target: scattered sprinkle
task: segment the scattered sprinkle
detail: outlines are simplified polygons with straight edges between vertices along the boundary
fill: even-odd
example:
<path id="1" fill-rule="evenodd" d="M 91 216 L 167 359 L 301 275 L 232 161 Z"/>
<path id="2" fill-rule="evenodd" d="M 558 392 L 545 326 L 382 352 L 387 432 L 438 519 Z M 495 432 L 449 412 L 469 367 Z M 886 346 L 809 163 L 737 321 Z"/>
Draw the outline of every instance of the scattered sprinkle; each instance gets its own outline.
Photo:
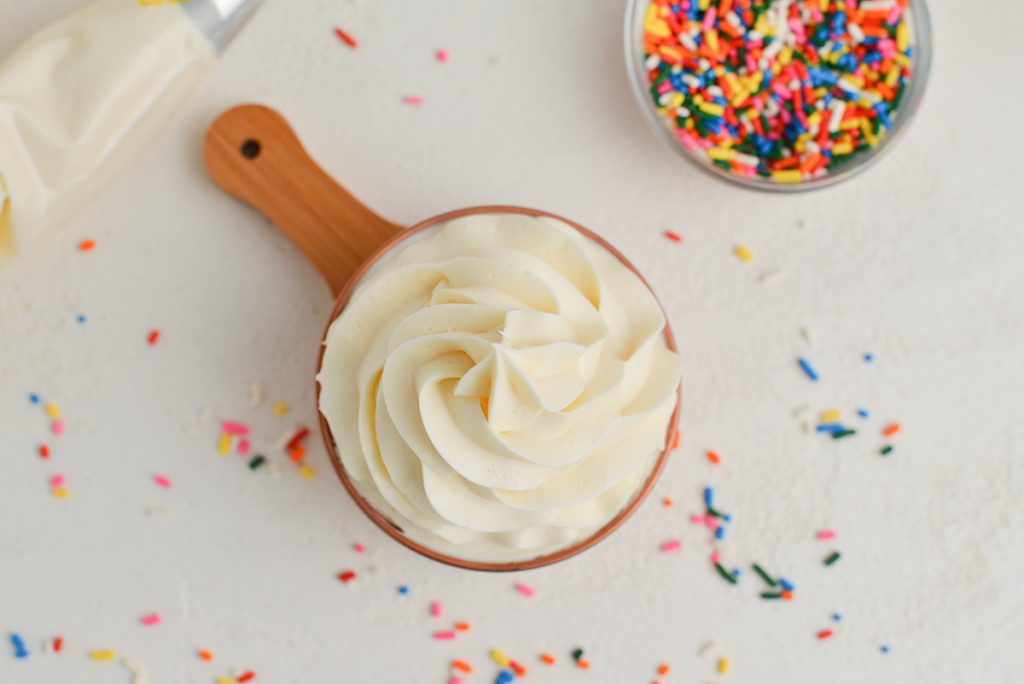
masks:
<path id="1" fill-rule="evenodd" d="M 52 403 L 47 403 L 44 407 L 44 411 L 48 417 L 52 419 L 57 420 L 61 419 L 62 415 L 60 408 L 56 405 Z"/>
<path id="2" fill-rule="evenodd" d="M 880 648 L 880 652 L 883 654 L 889 654 L 891 650 L 890 646 L 886 645 L 882 645 Z"/>
<path id="3" fill-rule="evenodd" d="M 717 665 L 717 670 L 719 674 L 725 674 L 729 672 L 731 665 L 731 661 L 727 658 L 719 658 Z"/>
<path id="4" fill-rule="evenodd" d="M 257 469 L 266 463 L 266 458 L 262 455 L 256 455 L 249 461 L 248 466 L 252 471 Z"/>
<path id="5" fill-rule="evenodd" d="M 145 626 L 155 626 L 161 624 L 162 620 L 162 616 L 158 614 L 148 614 L 141 618 L 141 624 Z"/>
<path id="6" fill-rule="evenodd" d="M 880 454 L 884 456 L 889 455 L 893 451 L 894 447 L 891 445 L 884 445 L 880 450 Z"/>
<path id="7" fill-rule="evenodd" d="M 51 477 L 49 483 L 52 488 L 58 488 L 63 487 L 66 481 L 66 477 L 62 474 L 58 474 Z"/>
<path id="8" fill-rule="evenodd" d="M 158 329 L 154 329 L 149 332 L 147 339 L 148 344 L 151 346 L 155 345 L 159 341 L 161 333 Z"/>
<path id="9" fill-rule="evenodd" d="M 660 552 L 665 553 L 673 552 L 681 550 L 682 546 L 682 541 L 678 540 L 672 540 L 664 542 L 660 545 Z"/>
<path id="10" fill-rule="evenodd" d="M 867 410 L 862 408 L 858 408 L 860 409 L 857 409 L 857 414 L 860 418 L 865 419 L 869 418 L 871 413 Z"/>
<path id="11" fill-rule="evenodd" d="M 835 539 L 837 535 L 835 531 L 831 529 L 824 529 L 819 531 L 818 531 L 816 535 L 819 540 L 830 540 Z"/>
<path id="12" fill-rule="evenodd" d="M 247 455 L 250 450 L 251 446 L 249 440 L 244 438 L 239 440 L 236 447 L 236 453 L 243 456 Z"/>
<path id="13" fill-rule="evenodd" d="M 350 47 L 354 49 L 358 48 L 358 43 L 347 31 L 337 26 L 334 30 L 337 37 Z"/>
<path id="14" fill-rule="evenodd" d="M 306 452 L 305 447 L 301 446 L 297 446 L 294 450 L 292 450 L 289 456 L 290 460 L 294 463 L 301 463 L 305 456 Z"/>
<path id="15" fill-rule="evenodd" d="M 759 595 L 762 599 L 769 600 L 781 599 L 783 596 L 782 592 L 763 592 Z"/>
<path id="16" fill-rule="evenodd" d="M 29 401 L 34 404 L 38 404 L 40 403 L 40 399 L 39 395 L 35 393 L 31 393 L 30 395 L 29 393 Z"/>
<path id="17" fill-rule="evenodd" d="M 255 673 L 251 671 L 247 671 L 236 678 L 237 684 L 243 684 L 252 680 L 256 677 Z"/>
<path id="18" fill-rule="evenodd" d="M 841 556 L 840 552 L 834 551 L 824 559 L 823 563 L 827 566 L 831 566 L 839 560 L 840 560 Z"/>
<path id="19" fill-rule="evenodd" d="M 868 363 L 873 363 L 875 359 L 875 357 L 873 353 L 865 353 L 863 356 L 863 360 Z"/>
<path id="20" fill-rule="evenodd" d="M 779 585 L 786 591 L 792 592 L 796 590 L 795 585 L 790 581 L 784 577 L 780 577 L 778 581 Z"/>
<path id="21" fill-rule="evenodd" d="M 420 95 L 407 95 L 403 97 L 403 102 L 408 105 L 418 106 L 423 104 L 424 98 Z"/>
<path id="22" fill-rule="evenodd" d="M 90 658 L 95 661 L 99 661 L 104 662 L 116 660 L 117 656 L 115 651 L 108 649 L 104 649 L 102 650 L 94 650 L 89 653 Z"/>
<path id="23" fill-rule="evenodd" d="M 527 673 L 526 668 L 514 660 L 510 660 L 509 665 L 510 669 L 519 677 L 525 677 Z"/>
<path id="24" fill-rule="evenodd" d="M 818 632 L 816 636 L 820 640 L 824 640 L 829 638 L 833 636 L 833 631 L 826 629 Z"/>
<path id="25" fill-rule="evenodd" d="M 756 258 L 755 254 L 747 246 L 738 246 L 734 248 L 734 255 L 744 262 L 753 262 Z"/>
<path id="26" fill-rule="evenodd" d="M 353 544 L 353 550 L 357 553 L 361 554 L 365 553 L 366 549 L 365 545 L 359 542 Z"/>
<path id="27" fill-rule="evenodd" d="M 760 576 L 762 580 L 766 582 L 769 586 L 774 587 L 778 585 L 777 581 L 770 576 L 758 563 L 753 563 L 752 567 L 756 573 Z"/>
<path id="28" fill-rule="evenodd" d="M 54 652 L 58 653 L 62 652 L 63 646 L 64 641 L 62 636 L 57 635 L 53 639 L 52 643 Z"/>
<path id="29" fill-rule="evenodd" d="M 48 459 L 51 454 L 48 445 L 43 444 L 38 447 L 38 451 L 39 455 L 42 459 Z"/>
<path id="30" fill-rule="evenodd" d="M 706 457 L 709 462 L 716 465 L 720 463 L 720 457 L 718 453 L 714 451 L 708 450 L 706 453 Z"/>
<path id="31" fill-rule="evenodd" d="M 501 670 L 495 680 L 495 684 L 511 684 L 515 677 L 513 673 L 509 670 Z"/>
<path id="32" fill-rule="evenodd" d="M 231 451 L 231 449 L 233 438 L 231 434 L 226 432 L 222 432 L 219 438 L 218 445 L 218 452 L 223 456 L 228 455 Z"/>
<path id="33" fill-rule="evenodd" d="M 401 595 L 408 595 L 409 591 L 409 587 L 406 585 L 400 585 L 397 589 L 398 593 Z"/>
<path id="34" fill-rule="evenodd" d="M 782 599 L 788 601 L 792 601 L 794 597 L 794 592 L 787 590 L 785 590 L 781 592 L 782 594 Z"/>
<path id="35" fill-rule="evenodd" d="M 548 653 L 541 653 L 538 658 L 545 664 L 550 666 L 556 664 L 556 658 L 552 655 Z"/>
<path id="36" fill-rule="evenodd" d="M 492 649 L 489 653 L 492 660 L 500 667 L 507 667 L 509 663 L 509 659 L 506 654 L 502 651 L 498 649 Z"/>
<path id="37" fill-rule="evenodd" d="M 800 367 L 810 380 L 815 381 L 815 382 L 819 380 L 819 375 L 805 358 L 799 358 L 798 363 Z"/>
<path id="38" fill-rule="evenodd" d="M 53 434 L 59 436 L 63 435 L 65 431 L 65 423 L 61 420 L 54 420 L 51 425 L 51 429 Z"/>
<path id="39" fill-rule="evenodd" d="M 232 435 L 241 436 L 245 436 L 249 434 L 250 430 L 250 427 L 240 422 L 226 420 L 221 422 L 221 428 L 223 432 Z"/>
<path id="40" fill-rule="evenodd" d="M 674 504 L 673 498 L 665 497 L 662 500 L 662 505 L 667 508 L 672 507 Z"/>
<path id="41" fill-rule="evenodd" d="M 735 576 L 731 573 L 720 563 L 715 563 L 714 566 L 721 577 L 727 581 L 731 584 L 737 584 L 737 580 Z"/>
<path id="42" fill-rule="evenodd" d="M 157 485 L 162 488 L 169 489 L 172 487 L 172 483 L 170 479 L 165 476 L 161 475 L 154 476 L 154 480 Z"/>
<path id="43" fill-rule="evenodd" d="M 76 322 L 79 324 L 85 324 L 87 320 L 87 317 L 83 314 L 78 314 L 76 317 Z"/>
<path id="44" fill-rule="evenodd" d="M 450 640 L 455 639 L 456 635 L 455 631 L 435 631 L 432 637 L 436 640 Z"/>
<path id="45" fill-rule="evenodd" d="M 831 617 L 831 619 L 835 622 L 841 622 L 843 617 L 841 613 L 834 613 Z"/>
<path id="46" fill-rule="evenodd" d="M 86 239 L 79 242 L 78 247 L 79 251 L 84 252 L 88 252 L 93 250 L 96 246 L 96 241 L 92 239 Z"/>
<path id="47" fill-rule="evenodd" d="M 338 574 L 338 579 L 342 581 L 343 583 L 347 583 L 355 579 L 357 575 L 353 570 L 348 570 Z"/>
<path id="48" fill-rule="evenodd" d="M 299 470 L 301 476 L 307 480 L 311 480 L 315 478 L 315 472 L 313 468 L 307 464 L 303 464 Z"/>
<path id="49" fill-rule="evenodd" d="M 462 679 L 458 677 L 454 676 L 453 676 L 448 679 L 447 684 L 464 684 Z"/>
<path id="50" fill-rule="evenodd" d="M 202 660 L 206 662 L 211 662 L 214 658 L 213 653 L 207 650 L 198 650 L 198 657 Z"/>
<path id="51" fill-rule="evenodd" d="M 435 56 L 438 62 L 444 64 L 448 62 L 450 58 L 449 52 L 444 49 L 438 49 L 435 54 Z"/>
<path id="52" fill-rule="evenodd" d="M 460 631 L 464 632 L 466 631 L 470 631 L 471 627 L 471 624 L 467 622 L 459 622 L 454 625 L 456 631 Z"/>
<path id="53" fill-rule="evenodd" d="M 832 409 L 834 410 L 830 410 L 822 412 L 819 417 L 822 423 L 836 423 L 840 421 L 842 416 L 841 412 L 838 410 Z"/>
<path id="54" fill-rule="evenodd" d="M 25 645 L 23 638 L 17 633 L 10 633 L 10 641 L 14 649 L 14 656 L 19 659 L 24 659 L 28 657 L 29 653 Z"/>
<path id="55" fill-rule="evenodd" d="M 533 588 L 529 586 L 522 583 L 516 583 L 514 587 L 516 591 L 524 596 L 529 598 L 534 596 L 536 592 Z"/>
<path id="56" fill-rule="evenodd" d="M 575 648 L 571 653 L 572 658 L 576 661 L 578 661 L 583 657 L 584 653 L 583 648 Z"/>
<path id="57" fill-rule="evenodd" d="M 659 676 L 665 675 L 669 673 L 671 669 L 670 664 L 664 663 L 658 666 L 656 671 Z"/>
<path id="58" fill-rule="evenodd" d="M 835 440 L 842 439 L 850 436 L 857 435 L 857 430 L 849 428 L 843 428 L 845 429 L 838 430 L 831 433 L 832 438 Z"/>
<path id="59" fill-rule="evenodd" d="M 576 666 L 581 669 L 588 670 L 590 669 L 590 665 L 589 661 L 581 658 L 576 661 Z"/>
<path id="60" fill-rule="evenodd" d="M 666 230 L 663 235 L 669 240 L 673 242 L 680 243 L 683 241 L 683 237 L 674 231 Z"/>
<path id="61" fill-rule="evenodd" d="M 433 617 L 441 617 L 443 611 L 443 607 L 441 603 L 437 601 L 435 601 L 430 604 L 430 615 Z"/>
<path id="62" fill-rule="evenodd" d="M 283 402 L 277 402 L 274 406 L 274 411 L 277 416 L 283 416 L 288 413 L 289 407 L 287 403 Z"/>
<path id="63" fill-rule="evenodd" d="M 899 433 L 901 429 L 901 425 L 898 423 L 892 423 L 884 428 L 882 431 L 883 436 L 887 437 L 891 437 Z"/>
<path id="64" fill-rule="evenodd" d="M 465 661 L 457 659 L 454 659 L 451 664 L 452 668 L 466 674 L 472 673 L 473 669 L 471 665 Z"/>
<path id="65" fill-rule="evenodd" d="M 285 452 L 290 453 L 294 451 L 309 434 L 309 428 L 306 426 L 302 426 L 286 444 L 284 447 Z"/>

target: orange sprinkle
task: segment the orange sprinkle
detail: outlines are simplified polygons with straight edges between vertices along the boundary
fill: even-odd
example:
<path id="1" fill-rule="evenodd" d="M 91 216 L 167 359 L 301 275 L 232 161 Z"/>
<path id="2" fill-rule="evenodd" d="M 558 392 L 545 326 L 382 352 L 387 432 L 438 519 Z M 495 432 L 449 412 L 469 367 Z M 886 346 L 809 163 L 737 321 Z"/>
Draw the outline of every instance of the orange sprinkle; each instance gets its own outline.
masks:
<path id="1" fill-rule="evenodd" d="M 50 458 L 50 450 L 48 446 L 44 444 L 39 446 L 38 452 L 41 458 L 46 459 Z"/>
<path id="2" fill-rule="evenodd" d="M 671 668 L 668 664 L 661 664 L 657 670 L 658 675 L 664 675 L 668 674 Z"/>
<path id="3" fill-rule="evenodd" d="M 350 34 L 340 27 L 335 27 L 335 34 L 345 43 L 353 49 L 358 48 L 358 43 Z"/>
<path id="4" fill-rule="evenodd" d="M 714 451 L 709 450 L 706 453 L 707 460 L 714 464 L 720 464 L 720 456 Z"/>
<path id="5" fill-rule="evenodd" d="M 576 661 L 576 666 L 587 671 L 590 667 L 590 662 L 582 658 Z"/>
<path id="6" fill-rule="evenodd" d="M 199 650 L 198 653 L 198 657 L 202 660 L 208 662 L 212 661 L 214 656 L 210 651 L 206 650 Z"/>
<path id="7" fill-rule="evenodd" d="M 898 433 L 901 429 L 901 425 L 898 423 L 893 423 L 883 428 L 882 434 L 887 437 L 890 437 Z"/>
<path id="8" fill-rule="evenodd" d="M 673 231 L 667 230 L 664 232 L 664 236 L 671 241 L 678 243 L 681 243 L 683 240 L 682 236 Z"/>
<path id="9" fill-rule="evenodd" d="M 667 497 L 662 499 L 662 503 L 664 507 L 671 507 L 675 504 L 674 503 L 673 499 Z"/>
<path id="10" fill-rule="evenodd" d="M 471 627 L 470 623 L 466 622 L 460 622 L 455 624 L 455 629 L 459 631 L 470 631 Z"/>
<path id="11" fill-rule="evenodd" d="M 78 249 L 83 252 L 87 252 L 92 250 L 95 248 L 96 244 L 95 240 L 87 239 L 80 242 L 78 246 Z"/>
<path id="12" fill-rule="evenodd" d="M 509 666 L 515 673 L 519 677 L 524 677 L 526 674 L 526 668 L 514 660 L 510 660 Z"/>
<path id="13" fill-rule="evenodd" d="M 456 659 L 451 662 L 452 668 L 464 673 L 468 674 L 472 672 L 472 666 L 468 663 L 462 660 Z"/>
<path id="14" fill-rule="evenodd" d="M 295 463 L 300 463 L 304 457 L 306 452 L 305 448 L 299 444 L 290 454 L 290 459 Z"/>
<path id="15" fill-rule="evenodd" d="M 788 590 L 784 590 L 780 593 L 782 594 L 782 598 L 787 601 L 792 601 L 794 597 L 793 593 Z"/>
<path id="16" fill-rule="evenodd" d="M 547 653 L 541 653 L 539 657 L 541 661 L 547 665 L 555 665 L 556 661 L 555 657 Z"/>

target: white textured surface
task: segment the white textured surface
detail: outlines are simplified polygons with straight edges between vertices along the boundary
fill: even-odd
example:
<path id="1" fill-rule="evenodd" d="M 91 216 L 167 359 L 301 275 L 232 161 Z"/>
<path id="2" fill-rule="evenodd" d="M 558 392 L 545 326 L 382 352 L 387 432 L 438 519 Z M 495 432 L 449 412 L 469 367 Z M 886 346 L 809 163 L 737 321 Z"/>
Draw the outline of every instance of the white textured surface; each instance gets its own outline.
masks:
<path id="1" fill-rule="evenodd" d="M 0 682 L 128 682 L 127 669 L 86 659 L 89 648 L 112 647 L 147 667 L 151 683 L 206 682 L 233 666 L 256 670 L 259 682 L 443 682 L 452 655 L 477 664 L 473 682 L 494 681 L 485 650 L 499 646 L 531 667 L 530 682 L 648 682 L 662 660 L 674 664 L 670 682 L 1007 682 L 1019 680 L 1019 646 L 1024 635 L 1024 484 L 1020 387 L 1024 384 L 1024 236 L 1017 208 L 1022 183 L 1019 70 L 1008 51 L 1024 18 L 1020 3 L 932 2 L 937 48 L 931 88 L 918 119 L 894 153 L 862 178 L 818 194 L 779 198 L 740 191 L 698 174 L 659 146 L 631 100 L 620 55 L 621 1 L 285 2 L 270 2 L 204 87 L 127 179 L 96 202 L 0 291 L 0 631 L 24 634 L 34 655 L 21 662 L 0 645 Z M 280 479 L 215 454 L 216 425 L 197 421 L 199 410 L 253 422 L 260 451 L 295 421 L 312 422 L 315 349 L 331 302 L 326 288 L 293 248 L 255 214 L 214 190 L 200 163 L 201 131 L 221 109 L 248 99 L 285 111 L 318 159 L 356 194 L 394 220 L 408 223 L 456 207 L 493 202 L 533 205 L 574 218 L 617 244 L 653 282 L 682 341 L 686 440 L 654 493 L 678 500 L 671 510 L 652 500 L 613 538 L 570 562 L 517 577 L 475 574 L 442 567 L 415 556 L 376 531 L 341 491 L 316 441 L 309 456 L 320 477 L 307 483 L 285 461 Z M 798 583 L 798 601 L 783 605 L 761 602 L 751 572 L 734 588 L 708 568 L 706 535 L 686 521 L 706 483 L 716 486 L 722 507 L 736 514 L 726 560 L 760 560 Z M 874 416 L 859 436 L 839 442 L 804 433 L 791 412 L 804 404 L 812 409 L 870 407 Z M 0 53 L 77 2 L 0 2 Z M 33 390 L 63 406 L 69 434 L 53 441 L 42 412 L 25 398 Z M 819 561 L 831 547 L 812 538 L 817 528 L 836 527 L 844 559 L 827 571 Z M 878 458 L 879 428 L 890 418 L 904 423 L 892 458 Z M 695 651 L 714 638 L 734 663 L 726 678 Z M 463 618 L 475 627 L 454 642 L 433 642 L 429 632 Z M 65 472 L 72 498 L 59 502 L 47 494 L 47 477 Z M 64 656 L 41 656 L 38 642 L 56 632 L 66 636 Z M 594 668 L 586 674 L 564 663 L 575 645 L 585 647 Z M 815 361 L 823 381 L 811 385 L 794 366 L 800 353 Z M 361 40 L 358 52 L 340 45 L 330 32 L 338 22 Z M 836 609 L 846 616 L 832 641 L 814 639 Z M 264 383 L 269 401 L 249 409 L 246 390 L 254 379 Z M 682 554 L 660 555 L 656 544 L 678 535 L 686 541 Z M 748 244 L 760 258 L 744 265 L 729 253 L 735 244 Z M 150 611 L 164 614 L 164 625 L 143 629 L 137 619 Z M 563 658 L 551 671 L 535 661 L 542 649 Z M 98 240 L 97 251 L 83 256 L 73 246 L 85 236 Z M 528 600 L 510 588 L 520 578 L 539 592 Z M 348 587 L 333 578 L 348 567 L 361 573 Z M 437 65 L 431 55 L 440 46 L 452 52 L 450 65 Z M 426 616 L 435 598 L 447 607 L 442 621 Z M 269 409 L 280 398 L 293 406 L 285 420 Z M 49 463 L 34 455 L 43 439 L 54 447 Z M 724 456 L 717 470 L 702 458 L 707 447 Z M 170 492 L 151 483 L 156 472 L 175 480 Z M 425 95 L 422 108 L 401 105 L 409 92 Z M 212 666 L 194 657 L 197 647 L 217 652 Z M 660 237 L 667 227 L 686 236 L 681 246 Z M 144 343 L 153 326 L 164 332 L 155 349 Z M 757 276 L 772 268 L 783 275 L 766 285 Z"/>

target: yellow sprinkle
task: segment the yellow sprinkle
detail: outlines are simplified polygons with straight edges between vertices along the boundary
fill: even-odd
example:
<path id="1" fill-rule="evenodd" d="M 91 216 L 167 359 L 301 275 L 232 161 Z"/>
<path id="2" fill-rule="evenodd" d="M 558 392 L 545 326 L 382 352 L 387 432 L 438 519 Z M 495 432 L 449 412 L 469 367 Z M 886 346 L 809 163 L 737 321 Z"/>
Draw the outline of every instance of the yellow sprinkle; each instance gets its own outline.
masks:
<path id="1" fill-rule="evenodd" d="M 685 99 L 683 95 L 679 92 L 675 92 L 672 96 L 669 101 L 669 108 L 675 109 L 679 107 L 684 105 Z"/>
<path id="2" fill-rule="evenodd" d="M 909 31 L 909 27 L 906 22 L 902 22 L 897 26 L 896 35 L 896 40 L 897 48 L 901 54 L 906 52 L 909 46 L 910 38 Z"/>
<path id="3" fill-rule="evenodd" d="M 231 434 L 225 432 L 220 435 L 220 438 L 218 444 L 218 452 L 222 455 L 227 455 L 230 453 L 233 439 Z"/>
<path id="4" fill-rule="evenodd" d="M 909 58 L 902 54 L 897 54 L 892 57 L 894 63 L 899 65 L 903 67 L 910 67 L 911 63 Z"/>
<path id="5" fill-rule="evenodd" d="M 311 480 L 315 478 L 315 472 L 312 467 L 307 464 L 303 464 L 299 470 L 300 474 L 306 479 Z"/>
<path id="6" fill-rule="evenodd" d="M 707 47 L 713 52 L 717 53 L 719 49 L 718 34 L 716 30 L 712 29 L 704 32 L 704 36 Z"/>
<path id="7" fill-rule="evenodd" d="M 724 113 L 724 107 L 722 105 L 711 103 L 707 103 L 700 105 L 700 109 L 706 113 L 713 116 L 722 116 Z"/>
<path id="8" fill-rule="evenodd" d="M 99 661 L 111 661 L 116 659 L 117 655 L 115 651 L 108 649 L 100 650 L 91 651 L 89 655 L 92 660 Z"/>
<path id="9" fill-rule="evenodd" d="M 822 116 L 821 112 L 816 110 L 812 114 L 808 116 L 808 125 L 811 130 L 816 130 L 820 128 L 820 125 Z M 808 134 L 808 138 L 811 136 Z"/>
<path id="10" fill-rule="evenodd" d="M 753 262 L 756 258 L 753 252 L 748 248 L 744 246 L 738 246 L 734 248 L 734 253 L 741 261 L 748 262 Z"/>
<path id="11" fill-rule="evenodd" d="M 62 416 L 60 409 L 56 405 L 51 403 L 47 403 L 44 407 L 45 413 L 51 418 L 55 420 L 59 420 Z"/>
<path id="12" fill-rule="evenodd" d="M 819 417 L 823 423 L 831 423 L 836 422 L 840 420 L 842 415 L 840 411 L 832 409 L 821 413 Z"/>
<path id="13" fill-rule="evenodd" d="M 795 184 L 803 181 L 803 175 L 801 171 L 797 169 L 776 171 L 772 172 L 772 178 L 774 182 L 781 184 Z"/>
<path id="14" fill-rule="evenodd" d="M 51 489 L 51 494 L 56 498 L 62 499 L 66 499 L 69 497 L 69 493 L 67 489 L 63 487 L 59 487 Z"/>
<path id="15" fill-rule="evenodd" d="M 507 667 L 510 663 L 509 659 L 505 653 L 496 649 L 490 650 L 490 655 L 493 661 L 500 667 Z"/>
<path id="16" fill-rule="evenodd" d="M 828 10 L 829 0 L 819 0 L 819 7 L 820 11 L 824 13 Z"/>
<path id="17" fill-rule="evenodd" d="M 861 122 L 863 119 L 863 117 L 857 117 L 851 119 L 842 121 L 839 126 L 840 130 L 855 130 L 860 128 Z"/>
<path id="18" fill-rule="evenodd" d="M 646 31 L 660 38 L 668 38 L 671 34 L 671 30 L 667 23 L 662 19 L 658 15 L 656 6 L 652 4 L 648 8 L 645 18 L 644 27 Z"/>
<path id="19" fill-rule="evenodd" d="M 275 414 L 278 416 L 283 416 L 288 413 L 289 408 L 288 404 L 284 402 L 277 402 L 274 407 Z"/>
<path id="20" fill-rule="evenodd" d="M 730 101 L 730 105 L 736 108 L 740 107 L 746 100 L 749 96 L 750 92 L 742 88 L 738 88 L 735 92 L 733 99 Z"/>
<path id="21" fill-rule="evenodd" d="M 790 64 L 792 60 L 793 54 L 792 50 L 789 46 L 785 46 L 780 52 L 778 58 L 779 63 L 784 67 Z"/>
<path id="22" fill-rule="evenodd" d="M 899 67 L 894 65 L 887 73 L 885 77 L 885 82 L 888 87 L 892 88 L 896 86 L 898 82 L 900 75 L 901 71 Z"/>
<path id="23" fill-rule="evenodd" d="M 720 658 L 717 665 L 717 670 L 719 674 L 724 674 L 728 673 L 731 665 L 729 658 Z"/>
<path id="24" fill-rule="evenodd" d="M 853 152 L 853 148 L 852 143 L 848 141 L 837 143 L 833 146 L 832 150 L 833 156 L 845 155 L 849 155 Z"/>
<path id="25" fill-rule="evenodd" d="M 710 4 L 710 0 L 699 0 L 699 1 L 698 5 L 700 10 L 705 11 L 709 8 Z"/>
<path id="26" fill-rule="evenodd" d="M 235 684 L 234 680 L 227 678 L 221 677 L 217 679 L 217 683 L 215 684 Z"/>
<path id="27" fill-rule="evenodd" d="M 718 161 L 730 161 L 736 158 L 736 154 L 735 150 L 719 148 L 711 148 L 707 150 L 707 155 L 710 159 Z"/>

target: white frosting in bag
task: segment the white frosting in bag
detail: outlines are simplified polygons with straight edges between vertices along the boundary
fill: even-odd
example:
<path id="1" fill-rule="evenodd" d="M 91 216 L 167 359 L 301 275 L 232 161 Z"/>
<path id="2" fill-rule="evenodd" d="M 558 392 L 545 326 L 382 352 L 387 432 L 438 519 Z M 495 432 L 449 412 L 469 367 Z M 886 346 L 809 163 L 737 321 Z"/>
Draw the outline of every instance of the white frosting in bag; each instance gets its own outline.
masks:
<path id="1" fill-rule="evenodd" d="M 329 424 L 345 468 L 365 498 L 416 542 L 464 559 L 500 562 L 532 558 L 578 542 L 605 524 L 632 500 L 662 451 L 680 377 L 678 357 L 665 346 L 663 314 L 655 298 L 639 278 L 609 252 L 559 220 L 496 213 L 462 218 L 428 229 L 382 258 L 365 278 L 328 332 L 322 370 L 320 407 Z"/>

